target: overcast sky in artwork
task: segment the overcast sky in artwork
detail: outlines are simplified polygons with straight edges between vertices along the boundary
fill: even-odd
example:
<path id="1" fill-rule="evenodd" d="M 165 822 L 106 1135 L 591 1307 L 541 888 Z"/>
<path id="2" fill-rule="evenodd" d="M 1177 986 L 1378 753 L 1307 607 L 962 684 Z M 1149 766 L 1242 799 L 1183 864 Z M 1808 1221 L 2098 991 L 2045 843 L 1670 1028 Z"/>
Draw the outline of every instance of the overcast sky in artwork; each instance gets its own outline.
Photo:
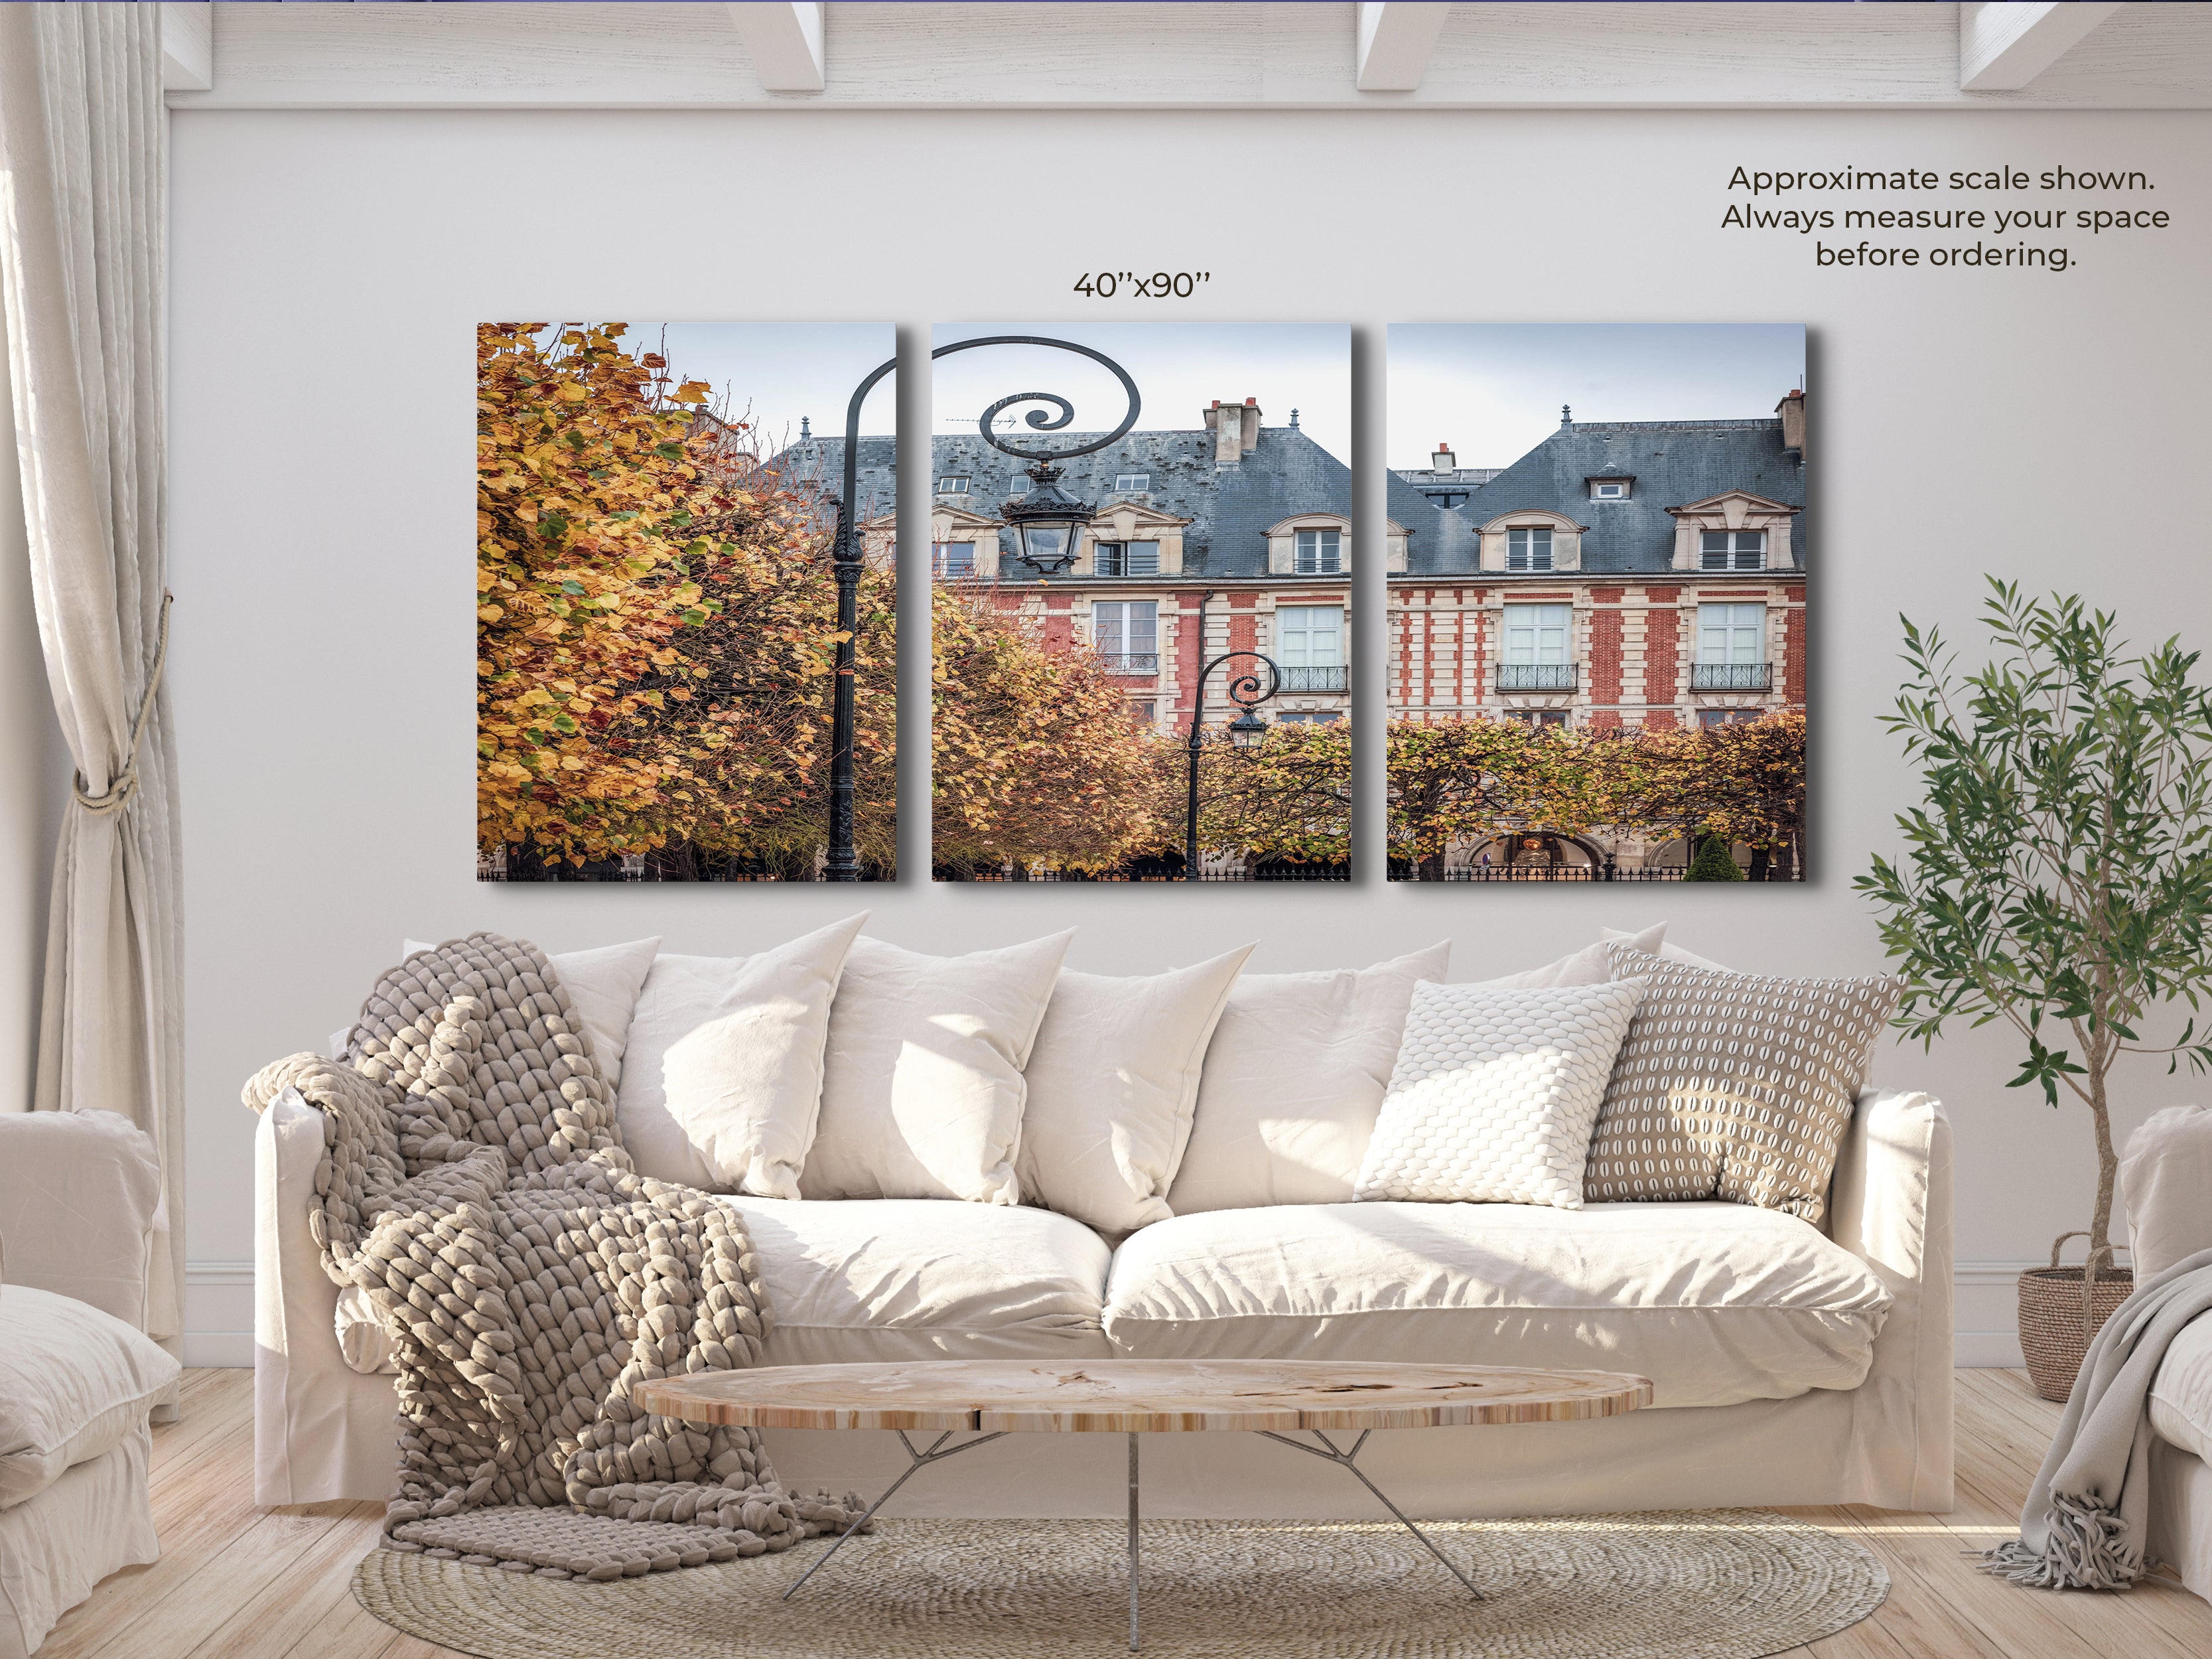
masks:
<path id="1" fill-rule="evenodd" d="M 896 353 L 894 327 L 889 323 L 631 323 L 623 340 L 634 349 L 662 350 L 676 375 L 706 381 L 714 389 L 717 410 L 732 421 L 750 421 L 762 438 L 763 453 L 772 454 L 798 439 L 802 416 L 811 418 L 815 434 L 842 434 L 847 404 L 860 380 Z M 890 435 L 895 429 L 896 374 L 879 382 L 863 407 L 862 433 Z"/>
<path id="2" fill-rule="evenodd" d="M 938 325 L 932 345 L 998 333 L 1061 338 L 1104 352 L 1123 366 L 1138 386 L 1141 405 L 1136 431 L 1200 430 L 1202 410 L 1212 404 L 1257 399 L 1266 428 L 1287 427 L 1295 407 L 1301 428 L 1317 445 L 1349 465 L 1351 458 L 1349 326 L 1332 324 L 1093 324 L 994 323 Z M 1048 348 L 1011 346 L 979 347 L 934 361 L 933 433 L 973 432 L 985 408 L 1018 392 L 1050 392 L 1066 398 L 1076 407 L 1068 431 L 1105 432 L 1121 423 L 1127 396 L 1109 370 L 1077 354 Z M 1024 417 L 1034 408 L 1054 413 L 1050 405 L 1017 404 L 1000 415 L 995 430 L 1020 438 L 1030 435 Z"/>
<path id="3" fill-rule="evenodd" d="M 1803 385 L 1805 333 L 1802 325 L 1391 325 L 1388 354 L 1387 465 L 1393 469 L 1427 468 L 1436 445 L 1448 441 L 1462 467 L 1504 467 L 1558 428 L 1562 404 L 1571 405 L 1575 422 L 1770 417 L 1783 394 Z"/>

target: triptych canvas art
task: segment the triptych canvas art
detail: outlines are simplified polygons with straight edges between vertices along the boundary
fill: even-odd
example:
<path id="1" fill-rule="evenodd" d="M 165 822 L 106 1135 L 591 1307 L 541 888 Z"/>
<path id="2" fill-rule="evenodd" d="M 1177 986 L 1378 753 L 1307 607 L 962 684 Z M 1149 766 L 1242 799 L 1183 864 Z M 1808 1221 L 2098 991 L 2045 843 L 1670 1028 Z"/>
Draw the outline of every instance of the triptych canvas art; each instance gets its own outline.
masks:
<path id="1" fill-rule="evenodd" d="M 969 325 L 935 330 L 928 450 L 900 449 L 890 326 L 611 321 L 484 325 L 478 336 L 478 875 L 488 880 L 802 881 L 896 878 L 899 811 L 927 813 L 932 878 L 950 882 L 1341 881 L 1350 878 L 1355 696 L 1380 698 L 1389 878 L 1435 883 L 1803 879 L 1807 686 L 1804 331 L 1793 325 L 1413 325 L 1390 329 L 1382 520 L 1369 546 L 1356 537 L 1349 328 L 1328 325 Z M 895 684 L 902 651 L 930 662 L 929 795 L 899 800 Z M 927 469 L 928 541 L 900 544 L 896 514 L 901 464 Z M 927 637 L 899 637 L 897 584 L 927 581 Z M 1354 620 L 1380 593 L 1381 629 Z"/>

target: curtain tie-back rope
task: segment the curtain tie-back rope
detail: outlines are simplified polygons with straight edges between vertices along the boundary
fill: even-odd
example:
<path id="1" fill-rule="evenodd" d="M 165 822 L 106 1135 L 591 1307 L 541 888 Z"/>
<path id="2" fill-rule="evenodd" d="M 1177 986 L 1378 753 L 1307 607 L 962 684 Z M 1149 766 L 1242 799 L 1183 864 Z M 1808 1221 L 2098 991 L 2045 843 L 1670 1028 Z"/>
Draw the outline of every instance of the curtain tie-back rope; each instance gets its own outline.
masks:
<path id="1" fill-rule="evenodd" d="M 138 781 L 137 767 L 142 741 L 163 677 L 168 639 L 169 611 L 174 595 L 165 590 L 159 617 L 156 651 L 132 731 L 126 762 L 104 793 L 94 795 L 88 793 L 87 781 L 80 770 L 74 775 L 74 795 L 78 805 L 94 815 L 106 816 L 121 810 L 135 793 Z"/>

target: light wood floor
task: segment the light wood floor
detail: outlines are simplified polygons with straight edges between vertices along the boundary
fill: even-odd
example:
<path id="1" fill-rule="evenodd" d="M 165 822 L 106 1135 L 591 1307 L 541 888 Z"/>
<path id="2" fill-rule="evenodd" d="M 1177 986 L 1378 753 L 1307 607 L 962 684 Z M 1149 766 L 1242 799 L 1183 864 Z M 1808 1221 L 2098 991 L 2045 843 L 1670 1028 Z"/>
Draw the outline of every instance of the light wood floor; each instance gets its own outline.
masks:
<path id="1" fill-rule="evenodd" d="M 163 1553 L 159 1563 L 115 1575 L 58 1625 L 40 1656 L 43 1659 L 436 1659 L 450 1651 L 398 1633 L 363 1613 L 348 1592 L 353 1566 L 374 1543 L 381 1505 L 338 1503 L 270 1510 L 252 1508 L 251 1374 L 241 1370 L 187 1372 L 182 1419 L 154 1433 L 154 1502 Z M 2033 1396 L 2022 1372 L 1960 1371 L 1958 1509 L 1947 1517 L 1849 1507 L 1792 1512 L 1862 1540 L 1887 1562 L 1893 1583 L 1887 1602 L 1871 1618 L 1787 1659 L 2204 1659 L 2212 1653 L 2212 1607 L 2173 1583 L 2150 1579 L 2124 1595 L 2057 1595 L 2021 1590 L 1973 1571 L 1961 1553 L 2012 1534 L 2026 1488 L 2057 1421 L 2058 1409 Z"/>

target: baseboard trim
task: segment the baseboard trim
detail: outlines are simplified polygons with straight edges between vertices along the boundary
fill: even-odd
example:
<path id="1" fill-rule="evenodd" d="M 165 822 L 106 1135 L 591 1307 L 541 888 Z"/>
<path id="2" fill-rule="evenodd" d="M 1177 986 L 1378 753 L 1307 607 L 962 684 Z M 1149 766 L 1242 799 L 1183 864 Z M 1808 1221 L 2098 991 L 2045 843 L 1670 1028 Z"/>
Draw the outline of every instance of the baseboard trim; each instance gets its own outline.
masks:
<path id="1" fill-rule="evenodd" d="M 185 1366 L 191 1369 L 214 1368 L 252 1368 L 254 1362 L 254 1342 L 252 1332 L 186 1332 L 181 1339 L 181 1359 Z"/>

